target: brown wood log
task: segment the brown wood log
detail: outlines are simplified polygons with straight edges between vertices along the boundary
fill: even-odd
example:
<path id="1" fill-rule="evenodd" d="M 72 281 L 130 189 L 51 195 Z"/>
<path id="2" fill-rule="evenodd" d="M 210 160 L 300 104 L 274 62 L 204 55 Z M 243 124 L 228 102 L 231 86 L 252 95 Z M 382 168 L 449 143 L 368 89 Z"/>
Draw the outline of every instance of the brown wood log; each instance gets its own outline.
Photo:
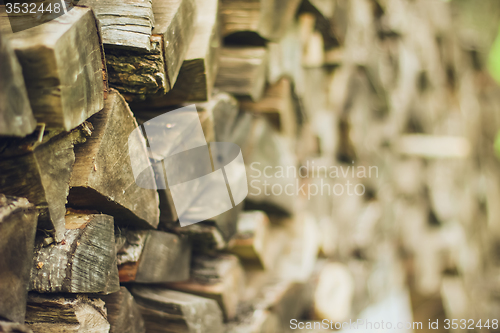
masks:
<path id="1" fill-rule="evenodd" d="M 239 96 L 249 97 L 254 101 L 258 101 L 262 96 L 264 89 L 266 78 L 266 70 L 268 54 L 267 49 L 263 47 L 223 47 L 220 52 L 220 60 L 219 69 L 215 83 L 215 87 L 223 91 Z"/>
<path id="2" fill-rule="evenodd" d="M 51 332 L 56 333 L 83 332 L 108 333 L 110 329 L 110 325 L 107 320 L 106 312 L 103 300 L 96 298 L 91 298 L 85 295 L 78 295 L 74 297 L 70 297 L 54 295 L 42 295 L 34 293 L 30 293 L 28 300 L 26 323 L 29 328 L 35 333 L 40 333 Z"/>
<path id="3" fill-rule="evenodd" d="M 193 257 L 190 275 L 190 280 L 165 284 L 165 286 L 172 289 L 216 300 L 223 312 L 225 321 L 234 319 L 237 313 L 237 309 L 242 295 L 245 283 L 244 278 L 245 275 L 237 257 L 230 255 L 219 255 L 215 257 L 205 256 L 197 256 Z"/>
<path id="4" fill-rule="evenodd" d="M 147 148 L 144 140 L 129 140 L 129 135 L 138 125 L 126 102 L 118 92 L 111 90 L 104 109 L 89 119 L 95 129 L 92 135 L 84 144 L 75 147 L 75 162 L 71 178 L 68 202 L 71 206 L 98 210 L 114 217 L 117 224 L 133 225 L 143 227 L 156 228 L 159 222 L 158 195 L 154 189 L 143 189 L 137 185 L 132 166 L 135 160 L 144 160 L 148 161 Z M 153 172 L 148 175 L 153 180 Z"/>
<path id="5" fill-rule="evenodd" d="M 0 78 L 0 135 L 5 136 L 16 136 L 23 137 L 33 132 L 36 126 L 36 121 L 33 115 L 29 101 L 23 76 L 22 69 L 12 48 L 4 36 L 0 32 L 0 71 L 2 74 Z"/>
<path id="6" fill-rule="evenodd" d="M 131 290 L 132 295 L 135 297 L 146 323 L 147 332 L 156 333 L 182 333 L 216 333 L 223 332 L 222 313 L 215 300 L 157 287 L 134 286 Z"/>
<path id="7" fill-rule="evenodd" d="M 40 123 L 44 123 L 49 127 L 61 127 L 68 131 L 79 125 L 89 117 L 103 108 L 106 88 L 106 69 L 104 65 L 104 54 L 97 22 L 91 8 L 74 7 L 65 14 L 45 23 L 36 26 L 30 29 L 12 33 L 10 21 L 21 20 L 44 20 L 44 15 L 36 18 L 24 14 L 8 18 L 4 13 L 0 18 L 0 30 L 9 41 L 15 51 L 21 65 L 32 110 L 36 120 Z"/>
<path id="8" fill-rule="evenodd" d="M 118 258 L 120 282 L 155 283 L 178 281 L 186 280 L 189 276 L 189 271 L 191 256 L 191 246 L 186 237 L 181 237 L 167 232 L 150 230 L 136 231 L 129 230 L 121 233 L 119 242 L 123 244 L 118 251 Z"/>
<path id="9" fill-rule="evenodd" d="M 64 234 L 64 238 L 61 242 L 45 246 L 43 239 L 39 240 L 35 248 L 35 253 L 31 270 L 30 285 L 30 290 L 45 293 L 49 292 L 84 293 L 98 293 L 109 294 L 119 290 L 119 284 L 114 237 L 113 217 L 107 215 L 97 214 L 90 214 L 84 211 L 77 211 L 69 210 L 66 216 L 66 230 Z"/>
<path id="10" fill-rule="evenodd" d="M 0 321 L 0 332 L 3 333 L 33 333 L 31 329 L 30 330 L 28 326 L 17 323 L 8 322 L 2 321 Z"/>
<path id="11" fill-rule="evenodd" d="M 133 297 L 125 287 L 121 287 L 119 291 L 115 293 L 103 296 L 101 298 L 105 303 L 105 307 L 107 311 L 107 318 L 111 327 L 109 333 L 145 333 L 145 325 L 141 314 Z"/>
<path id="12" fill-rule="evenodd" d="M 68 134 L 57 129 L 38 131 L 24 139 L 16 141 L 8 140 L 2 141 L 2 151 L 0 159 L 0 192 L 9 195 L 25 197 L 36 206 L 40 213 L 39 218 L 38 228 L 52 234 L 57 241 L 62 241 L 64 232 L 64 220 L 66 199 L 69 191 L 69 180 L 75 158 L 73 149 L 74 144 L 83 142 L 91 131 L 89 124 L 85 123 Z"/>
<path id="13" fill-rule="evenodd" d="M 24 198 L 18 198 L 7 196 L 0 194 L 0 253 L 2 253 L 0 260 L 0 292 L 2 295 L 0 302 L 0 317 L 9 320 L 19 322 L 24 322 L 26 307 L 26 300 L 29 281 L 29 277 L 37 222 L 37 212 L 34 205 L 30 203 Z"/>

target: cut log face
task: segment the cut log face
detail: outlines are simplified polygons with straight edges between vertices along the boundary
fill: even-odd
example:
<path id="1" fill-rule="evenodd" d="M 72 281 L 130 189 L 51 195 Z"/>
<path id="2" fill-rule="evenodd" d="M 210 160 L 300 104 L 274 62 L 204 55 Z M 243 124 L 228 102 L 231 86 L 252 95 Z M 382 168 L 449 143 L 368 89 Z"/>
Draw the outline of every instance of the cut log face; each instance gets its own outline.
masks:
<path id="1" fill-rule="evenodd" d="M 208 137 L 204 126 L 203 129 L 208 143 L 209 142 L 230 142 L 239 112 L 238 102 L 235 98 L 228 94 L 223 92 L 220 92 L 213 95 L 208 102 L 195 104 L 196 106 L 201 118 L 201 114 L 205 114 L 207 119 L 208 127 L 210 127 L 209 132 L 213 132 L 213 137 Z"/>
<path id="2" fill-rule="evenodd" d="M 116 261 L 116 251 L 114 239 L 113 217 L 100 214 L 88 214 L 83 211 L 69 211 L 66 217 L 66 231 L 62 242 L 44 247 L 42 239 L 36 246 L 31 271 L 30 290 L 39 292 L 96 293 L 102 293 L 106 294 L 115 292 L 119 290 L 119 282 Z"/>
<path id="3" fill-rule="evenodd" d="M 215 300 L 157 287 L 144 287 L 134 286 L 131 291 L 138 304 L 146 323 L 147 332 L 156 333 L 164 332 L 171 333 L 185 332 L 186 333 L 218 333 L 223 332 L 222 313 Z"/>
<path id="4" fill-rule="evenodd" d="M 210 298 L 216 300 L 223 311 L 224 317 L 226 321 L 235 318 L 241 295 L 242 296 L 245 283 L 244 278 L 244 272 L 237 257 L 230 255 L 218 255 L 217 257 L 199 256 L 193 258 L 190 280 L 166 284 L 165 286 L 172 289 L 193 294 L 204 297 Z"/>
<path id="5" fill-rule="evenodd" d="M 117 224 L 135 225 L 142 227 L 156 228 L 159 222 L 159 201 L 157 191 L 150 189 L 143 189 L 137 185 L 131 164 L 139 160 L 149 161 L 145 141 L 141 138 L 134 140 L 129 140 L 129 135 L 138 125 L 126 102 L 117 91 L 111 90 L 103 110 L 89 119 L 94 128 L 93 135 L 83 144 L 75 148 L 76 159 L 71 177 L 68 201 L 71 206 L 98 210 L 114 217 Z M 150 171 L 150 178 L 154 179 L 153 173 Z"/>
<path id="6" fill-rule="evenodd" d="M 220 61 L 218 74 L 215 83 L 216 87 L 223 91 L 244 97 L 249 97 L 254 101 L 259 101 L 263 93 L 266 79 L 266 70 L 268 54 L 267 49 L 263 47 L 226 47 L 221 49 L 220 54 Z"/>
<path id="7" fill-rule="evenodd" d="M 28 326 L 16 323 L 1 321 L 0 322 L 0 333 L 33 333 L 33 332 Z"/>
<path id="8" fill-rule="evenodd" d="M 145 325 L 141 314 L 133 297 L 125 287 L 121 287 L 119 291 L 115 293 L 101 297 L 105 304 L 107 312 L 107 318 L 111 327 L 109 333 L 145 333 Z"/>
<path id="9" fill-rule="evenodd" d="M 58 130 L 46 130 L 42 133 L 35 133 L 20 141 L 12 142 L 5 142 L 5 148 L 1 154 L 0 163 L 0 192 L 10 195 L 25 197 L 36 206 L 40 213 L 38 227 L 54 235 L 56 241 L 62 241 L 64 233 L 64 220 L 66 199 L 69 191 L 69 180 L 75 158 L 73 148 L 74 144 L 84 141 L 86 136 L 90 135 L 90 129 L 86 123 L 69 133 L 62 133 Z"/>
<path id="10" fill-rule="evenodd" d="M 0 32 L 0 73 L 3 73 L 0 77 L 0 135 L 5 136 L 16 136 L 23 137 L 33 132 L 36 126 L 36 121 L 32 112 L 27 93 L 21 67 L 14 52 L 5 37 Z"/>
<path id="11" fill-rule="evenodd" d="M 9 41 L 15 51 L 21 65 L 32 110 L 36 120 L 40 123 L 44 123 L 49 127 L 61 127 L 68 131 L 79 125 L 89 117 L 103 108 L 106 86 L 106 70 L 104 66 L 104 55 L 96 19 L 90 8 L 75 7 L 62 16 L 32 28 L 15 33 L 11 33 L 9 19 L 4 13 L 0 18 L 0 30 Z M 13 20 L 24 20 L 28 14 L 9 18 Z"/>
<path id="12" fill-rule="evenodd" d="M 26 301 L 33 250 L 37 221 L 37 212 L 34 205 L 29 203 L 27 199 L 10 197 L 0 194 L 0 254 L 0 293 L 2 296 L 0 302 L 0 317 L 17 322 L 24 322 L 26 307 Z"/>
<path id="13" fill-rule="evenodd" d="M 29 328 L 35 333 L 44 333 L 48 332 L 59 333 L 67 333 L 71 332 L 80 333 L 86 332 L 101 333 L 108 333 L 110 329 L 110 325 L 106 318 L 106 312 L 103 300 L 96 298 L 90 298 L 84 295 L 78 295 L 75 297 L 69 298 L 58 296 L 41 295 L 33 293 L 29 295 L 27 308 L 26 323 Z"/>
<path id="14" fill-rule="evenodd" d="M 157 283 L 177 281 L 181 281 L 189 278 L 189 271 L 191 256 L 191 246 L 186 237 L 182 237 L 161 231 L 130 231 L 121 234 L 126 240 L 124 245 L 118 251 L 118 262 L 119 266 L 120 282 Z"/>

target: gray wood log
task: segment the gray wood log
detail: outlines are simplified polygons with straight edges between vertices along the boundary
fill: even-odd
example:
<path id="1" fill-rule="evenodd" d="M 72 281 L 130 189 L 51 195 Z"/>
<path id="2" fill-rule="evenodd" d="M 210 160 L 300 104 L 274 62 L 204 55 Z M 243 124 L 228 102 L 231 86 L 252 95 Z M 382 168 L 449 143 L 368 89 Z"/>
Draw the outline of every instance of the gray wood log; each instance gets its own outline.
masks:
<path id="1" fill-rule="evenodd" d="M 91 298 L 85 295 L 78 295 L 75 297 L 66 297 L 54 295 L 42 295 L 34 293 L 30 293 L 28 300 L 26 323 L 29 328 L 35 333 L 44 333 L 48 332 L 55 333 L 82 333 L 86 332 L 101 333 L 108 333 L 110 329 L 110 325 L 106 318 L 106 313 L 103 300 L 96 298 Z"/>
<path id="2" fill-rule="evenodd" d="M 193 257 L 191 269 L 190 280 L 165 284 L 168 288 L 216 300 L 223 311 L 225 321 L 234 319 L 237 313 L 237 309 L 245 286 L 245 274 L 237 257 L 232 255 L 225 254 L 214 257 L 206 256 L 197 256 Z"/>
<path id="3" fill-rule="evenodd" d="M 257 34 L 262 38 L 268 40 L 279 40 L 283 35 L 293 19 L 300 1 L 296 0 L 234 0 L 221 0 L 221 15 L 223 36 L 240 33 L 253 32 Z M 242 37 L 246 37 L 249 35 L 238 35 L 238 43 Z"/>
<path id="4" fill-rule="evenodd" d="M 210 299 L 157 287 L 152 287 L 134 286 L 130 291 L 135 298 L 143 315 L 148 333 L 218 333 L 223 332 L 222 313 L 216 301 Z"/>
<path id="5" fill-rule="evenodd" d="M 100 298 L 105 302 L 105 306 L 107 311 L 107 318 L 111 327 L 109 333 L 145 333 L 145 324 L 141 314 L 133 297 L 125 287 L 121 287 L 119 291 L 115 293 L 103 296 Z"/>
<path id="6" fill-rule="evenodd" d="M 155 108 L 195 101 L 200 102 L 207 101 L 211 95 L 218 67 L 218 53 L 221 42 L 218 21 L 218 0 L 196 0 L 197 14 L 195 31 L 183 62 L 173 89 L 164 96 L 149 99 L 144 102 L 137 105 L 131 105 L 134 110 L 142 110 L 145 108 Z"/>
<path id="7" fill-rule="evenodd" d="M 4 13 L 0 18 L 0 30 L 10 42 L 15 51 L 23 70 L 24 79 L 34 116 L 39 123 L 44 123 L 49 127 L 61 127 L 68 131 L 79 125 L 89 117 L 103 108 L 105 93 L 107 88 L 103 49 L 101 43 L 100 34 L 94 14 L 90 8 L 75 7 L 66 14 L 32 28 L 14 33 L 11 32 L 9 19 Z M 26 16 L 32 13 L 9 18 L 13 20 L 26 20 Z"/>
<path id="8" fill-rule="evenodd" d="M 64 220 L 66 199 L 69 191 L 69 180 L 75 158 L 73 149 L 74 144 L 83 142 L 86 136 L 90 135 L 90 127 L 85 123 L 70 133 L 62 132 L 58 129 L 46 130 L 42 133 L 36 132 L 22 140 L 14 141 L 5 140 L 1 142 L 2 150 L 0 157 L 0 192 L 9 195 L 25 197 L 36 206 L 40 213 L 39 218 L 38 228 L 50 233 L 55 237 L 56 241 L 62 241 L 64 232 Z"/>
<path id="9" fill-rule="evenodd" d="M 0 333 L 33 333 L 31 329 L 25 325 L 24 325 L 17 323 L 10 322 L 0 321 Z"/>
<path id="10" fill-rule="evenodd" d="M 146 143 L 142 140 L 128 140 L 130 134 L 138 125 L 126 102 L 117 91 L 111 90 L 105 104 L 105 108 L 88 120 L 95 127 L 92 136 L 84 143 L 75 148 L 75 163 L 71 177 L 68 203 L 72 206 L 98 210 L 114 217 L 117 224 L 134 225 L 147 228 L 156 228 L 159 222 L 158 195 L 155 190 L 142 188 L 137 185 L 132 168 L 132 159 L 148 159 Z M 128 146 L 132 143 L 136 146 Z"/>
<path id="11" fill-rule="evenodd" d="M 239 96 L 246 96 L 251 98 L 252 100 L 257 101 L 262 97 L 266 80 L 266 70 L 268 53 L 266 48 L 262 47 L 223 47 L 220 53 L 220 61 L 218 74 L 214 85 L 221 90 Z"/>
<path id="12" fill-rule="evenodd" d="M 118 237 L 126 240 L 119 241 L 122 245 L 118 251 L 118 258 L 120 282 L 155 283 L 178 281 L 186 280 L 189 276 L 189 271 L 191 256 L 191 246 L 187 238 L 161 231 L 150 230 L 136 231 L 128 230 L 122 232 Z"/>
<path id="13" fill-rule="evenodd" d="M 66 216 L 66 230 L 63 241 L 45 247 L 42 240 L 36 246 L 31 270 L 30 289 L 38 292 L 97 293 L 102 293 L 106 294 L 115 292 L 119 290 L 119 282 L 116 261 L 116 251 L 114 239 L 114 231 L 113 218 L 107 215 L 97 214 L 89 214 L 84 211 L 76 211 L 70 210 Z"/>
<path id="14" fill-rule="evenodd" d="M 13 50 L 3 35 L 0 32 L 0 73 L 3 73 L 0 77 L 0 135 L 11 136 L 18 136 L 22 137 L 34 132 L 36 125 L 36 121 L 32 112 L 27 93 L 21 67 Z"/>
<path id="15" fill-rule="evenodd" d="M 223 249 L 228 245 L 218 227 L 212 224 L 205 222 L 200 222 L 195 224 L 189 225 L 181 228 L 178 222 L 167 226 L 167 230 L 171 231 L 177 234 L 187 236 L 192 244 L 193 248 L 192 249 L 194 253 L 203 254 L 214 254 Z"/>
<path id="16" fill-rule="evenodd" d="M 2 296 L 0 300 L 0 317 L 9 320 L 17 322 L 24 322 L 26 307 L 26 301 L 33 250 L 38 214 L 33 204 L 29 203 L 27 199 L 7 196 L 0 194 L 0 254 L 0 293 Z"/>

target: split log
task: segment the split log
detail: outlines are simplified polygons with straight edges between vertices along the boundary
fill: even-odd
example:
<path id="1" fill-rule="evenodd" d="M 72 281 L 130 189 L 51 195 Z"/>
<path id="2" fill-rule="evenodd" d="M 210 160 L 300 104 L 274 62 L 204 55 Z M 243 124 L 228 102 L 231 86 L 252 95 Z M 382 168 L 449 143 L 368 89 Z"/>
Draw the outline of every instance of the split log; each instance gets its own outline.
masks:
<path id="1" fill-rule="evenodd" d="M 55 237 L 56 241 L 62 241 L 64 232 L 64 220 L 66 199 L 69 191 L 69 180 L 75 158 L 73 149 L 74 144 L 83 142 L 91 130 L 86 122 L 76 129 L 69 133 L 62 132 L 56 129 L 37 132 L 19 141 L 2 141 L 3 150 L 0 155 L 0 192 L 9 195 L 25 197 L 36 206 L 40 213 L 38 228 L 50 233 Z"/>
<path id="2" fill-rule="evenodd" d="M 43 240 L 39 240 L 35 248 L 35 253 L 31 270 L 30 285 L 30 290 L 45 293 L 65 292 L 70 293 L 101 293 L 106 294 L 115 292 L 119 290 L 119 284 L 114 237 L 113 217 L 100 214 L 89 214 L 84 211 L 71 211 L 66 215 L 66 231 L 61 242 L 45 246 Z"/>
<path id="3" fill-rule="evenodd" d="M 39 333 L 52 332 L 56 333 L 83 332 L 108 333 L 110 329 L 110 325 L 106 318 L 106 311 L 104 307 L 104 303 L 101 299 L 93 298 L 83 295 L 78 295 L 75 297 L 68 297 L 33 294 L 29 294 L 26 318 L 26 325 L 35 333 Z"/>
<path id="4" fill-rule="evenodd" d="M 193 253 L 202 254 L 213 254 L 226 248 L 227 244 L 220 230 L 215 225 L 205 222 L 200 222 L 198 223 L 182 227 L 178 225 L 169 226 L 168 230 L 181 235 L 188 237 L 188 238 L 192 244 Z"/>
<path id="5" fill-rule="evenodd" d="M 277 315 L 269 311 L 265 310 L 250 310 L 238 315 L 238 319 L 228 322 L 225 326 L 227 332 L 236 333 L 264 333 L 283 332 L 283 327 L 281 322 Z"/>
<path id="6" fill-rule="evenodd" d="M 157 108 L 172 105 L 177 105 L 188 102 L 201 102 L 208 101 L 211 95 L 218 67 L 219 49 L 221 43 L 218 22 L 218 0 L 196 0 L 197 13 L 196 26 L 193 37 L 191 41 L 174 86 L 165 96 L 157 97 L 153 97 L 140 104 L 131 106 L 135 110 L 142 110 L 145 108 Z"/>
<path id="7" fill-rule="evenodd" d="M 0 321 L 0 333 L 33 333 L 31 329 L 25 325 L 10 322 Z"/>
<path id="8" fill-rule="evenodd" d="M 133 166 L 140 161 L 149 161 L 146 143 L 142 137 L 129 137 L 138 125 L 126 102 L 118 92 L 111 90 L 104 109 L 89 119 L 94 128 L 92 136 L 84 143 L 75 148 L 75 162 L 71 177 L 68 201 L 70 206 L 91 209 L 95 209 L 113 216 L 117 224 L 133 225 L 148 228 L 156 228 L 159 222 L 158 195 L 154 189 L 145 189 L 137 186 Z M 140 175 L 137 177 L 149 177 L 151 183 L 154 183 L 154 176 L 152 171 L 148 169 L 149 173 Z"/>
<path id="9" fill-rule="evenodd" d="M 107 89 L 106 72 L 104 64 L 104 54 L 97 22 L 91 8 L 74 7 L 64 15 L 42 24 L 44 16 L 35 18 L 29 15 L 30 22 L 37 19 L 41 20 L 38 26 L 11 34 L 11 26 L 9 21 L 25 20 L 29 14 L 16 15 L 9 18 L 4 14 L 0 17 L 0 30 L 10 42 L 20 62 L 33 114 L 39 123 L 44 123 L 49 127 L 61 127 L 68 131 L 78 126 L 92 115 L 103 108 L 105 95 Z"/>
<path id="10" fill-rule="evenodd" d="M 111 327 L 109 333 L 145 333 L 145 325 L 141 314 L 133 297 L 125 287 L 121 287 L 119 291 L 115 293 L 103 296 L 100 298 L 105 302 L 105 306 L 107 311 L 107 318 Z"/>
<path id="11" fill-rule="evenodd" d="M 222 313 L 216 301 L 209 299 L 189 294 L 157 287 L 152 287 L 134 286 L 131 291 L 138 304 L 146 323 L 147 332 L 156 333 L 164 332 L 167 333 L 177 333 L 181 332 L 192 333 L 216 333 L 223 332 Z"/>
<path id="12" fill-rule="evenodd" d="M 249 97 L 254 101 L 259 101 L 263 93 L 266 79 L 266 72 L 268 53 L 266 48 L 262 47 L 226 47 L 221 49 L 220 54 L 218 74 L 214 85 L 221 90 L 239 96 L 244 96 Z"/>
<path id="13" fill-rule="evenodd" d="M 118 236 L 125 239 L 124 244 L 118 251 L 118 259 L 120 282 L 157 283 L 179 281 L 186 280 L 189 276 L 189 271 L 191 256 L 191 246 L 187 238 L 164 232 L 152 230 L 146 231 L 135 231 L 129 230 Z"/>
<path id="14" fill-rule="evenodd" d="M 267 117 L 272 125 L 286 136 L 292 138 L 297 137 L 297 120 L 294 102 L 292 98 L 292 89 L 290 80 L 286 78 L 283 78 L 275 84 L 268 87 L 267 88 L 262 99 L 256 102 L 252 102 L 249 98 L 244 98 L 240 99 L 240 108 L 245 111 L 253 112 L 257 114 L 261 114 Z"/>
<path id="15" fill-rule="evenodd" d="M 21 67 L 14 52 L 5 37 L 0 32 L 0 73 L 2 73 L 0 80 L 0 135 L 4 136 L 16 136 L 23 137 L 33 132 L 36 126 L 36 121 L 32 112 L 28 97 Z"/>
<path id="16" fill-rule="evenodd" d="M 230 255 L 218 255 L 217 257 L 201 256 L 197 256 L 193 257 L 191 271 L 189 280 L 185 281 L 166 284 L 165 286 L 172 289 L 216 300 L 223 312 L 225 321 L 235 319 L 237 309 L 242 295 L 245 283 L 244 278 L 244 272 L 237 257 Z"/>
<path id="17" fill-rule="evenodd" d="M 256 34 L 260 37 L 267 40 L 279 40 L 283 35 L 291 23 L 293 19 L 300 1 L 296 0 L 289 0 L 285 1 L 275 0 L 260 0 L 256 1 L 242 0 L 238 1 L 228 0 L 223 0 L 221 3 L 221 12 L 222 30 L 223 36 L 234 35 L 232 40 L 239 41 L 244 37 L 246 39 L 256 39 L 248 36 L 247 32 L 252 32 Z"/>
<path id="18" fill-rule="evenodd" d="M 30 204 L 27 199 L 10 197 L 0 194 L 0 253 L 2 253 L 0 260 L 0 293 L 2 297 L 0 301 L 0 317 L 9 320 L 17 322 L 24 322 L 26 307 L 26 302 L 29 279 L 37 221 L 37 212 L 33 204 Z"/>

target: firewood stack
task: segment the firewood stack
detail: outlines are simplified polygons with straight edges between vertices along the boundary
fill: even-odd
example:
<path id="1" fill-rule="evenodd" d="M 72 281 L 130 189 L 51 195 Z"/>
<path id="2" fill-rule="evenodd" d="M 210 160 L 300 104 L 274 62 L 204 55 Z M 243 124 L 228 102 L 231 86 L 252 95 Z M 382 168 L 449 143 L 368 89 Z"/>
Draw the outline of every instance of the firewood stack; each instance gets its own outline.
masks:
<path id="1" fill-rule="evenodd" d="M 334 322 L 365 317 L 389 299 L 397 303 L 402 313 L 426 323 L 428 318 L 493 319 L 500 306 L 497 299 L 497 245 L 499 238 L 500 163 L 492 148 L 500 120 L 495 116 L 500 100 L 497 87 L 486 73 L 484 51 L 492 42 L 491 32 L 477 37 L 460 14 L 468 11 L 464 2 L 385 0 L 64 0 L 66 13 L 58 16 L 22 14 L 8 15 L 0 5 L 0 250 L 0 332 L 229 332 L 288 332 L 292 318 L 310 322 L 325 319 Z M 145 136 L 156 118 L 178 109 L 191 110 L 195 104 L 204 142 L 229 142 L 239 145 L 246 168 L 248 196 L 223 213 L 186 226 L 181 223 L 186 218 L 201 215 L 203 201 L 191 199 L 189 187 L 165 183 L 163 167 L 172 161 L 158 162 L 151 151 L 159 143 Z M 200 172 L 205 161 L 200 153 L 191 165 L 174 165 L 180 170 Z M 196 130 L 182 132 L 170 123 L 162 124 L 180 138 L 196 137 Z M 172 134 L 164 145 L 165 157 L 179 152 Z M 13 33 L 12 27 L 28 23 L 33 27 Z M 147 166 L 146 173 L 136 174 L 137 161 Z M 211 173 L 219 161 L 213 157 Z"/>

